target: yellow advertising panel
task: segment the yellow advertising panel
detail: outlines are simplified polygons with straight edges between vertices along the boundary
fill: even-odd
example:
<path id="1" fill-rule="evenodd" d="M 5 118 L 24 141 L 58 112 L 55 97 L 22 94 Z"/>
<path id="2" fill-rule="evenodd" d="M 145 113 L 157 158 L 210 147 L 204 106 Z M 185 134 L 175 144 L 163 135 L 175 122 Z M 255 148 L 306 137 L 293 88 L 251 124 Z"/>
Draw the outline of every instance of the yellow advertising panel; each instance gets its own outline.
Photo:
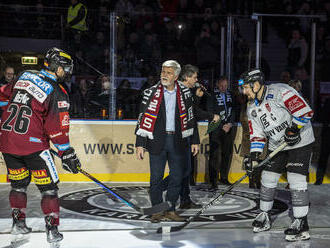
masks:
<path id="1" fill-rule="evenodd" d="M 75 148 L 76 152 L 79 157 L 82 164 L 82 168 L 97 178 L 101 181 L 120 182 L 149 182 L 149 157 L 147 153 L 143 161 L 137 160 L 135 154 L 135 135 L 134 133 L 136 121 L 123 121 L 73 120 L 70 127 L 70 135 L 71 145 Z M 203 122 L 199 124 L 199 132 L 201 141 L 199 154 L 197 156 L 197 182 L 206 182 L 208 178 L 209 138 L 205 133 L 207 129 L 207 123 Z M 234 139 L 232 162 L 231 161 L 229 180 L 233 182 L 245 174 L 242 168 L 242 157 L 239 155 L 241 150 L 242 129 L 240 125 L 232 127 Z M 90 181 L 83 174 L 72 174 L 63 170 L 60 161 L 57 157 L 56 162 L 61 181 Z M 1 155 L 0 160 L 0 182 L 6 182 L 7 180 L 5 164 Z M 320 128 L 314 128 L 316 137 L 319 133 Z M 315 180 L 315 173 L 312 173 L 310 177 L 311 181 Z M 315 150 L 319 151 L 319 144 L 315 143 Z M 330 179 L 325 178 L 324 183 Z"/>

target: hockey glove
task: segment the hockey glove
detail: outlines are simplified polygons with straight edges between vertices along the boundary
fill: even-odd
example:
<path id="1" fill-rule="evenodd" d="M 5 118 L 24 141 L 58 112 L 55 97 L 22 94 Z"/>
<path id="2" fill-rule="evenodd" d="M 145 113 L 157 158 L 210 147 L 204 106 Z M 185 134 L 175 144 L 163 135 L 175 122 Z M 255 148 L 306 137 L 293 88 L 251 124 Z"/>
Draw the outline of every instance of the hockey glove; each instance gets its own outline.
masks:
<path id="1" fill-rule="evenodd" d="M 76 174 L 80 171 L 78 170 L 81 166 L 80 162 L 76 155 L 75 151 L 71 146 L 69 149 L 64 152 L 61 158 L 62 160 L 62 168 L 72 173 Z"/>
<path id="2" fill-rule="evenodd" d="M 291 127 L 286 128 L 284 138 L 285 142 L 290 146 L 293 146 L 297 144 L 301 141 L 300 130 L 297 125 L 293 123 Z"/>
<path id="3" fill-rule="evenodd" d="M 253 172 L 254 167 L 258 165 L 260 161 L 259 158 L 259 157 L 261 153 L 259 152 L 253 152 L 249 155 L 251 156 L 246 156 L 243 161 L 243 167 L 246 171 L 248 176 L 251 177 Z"/>

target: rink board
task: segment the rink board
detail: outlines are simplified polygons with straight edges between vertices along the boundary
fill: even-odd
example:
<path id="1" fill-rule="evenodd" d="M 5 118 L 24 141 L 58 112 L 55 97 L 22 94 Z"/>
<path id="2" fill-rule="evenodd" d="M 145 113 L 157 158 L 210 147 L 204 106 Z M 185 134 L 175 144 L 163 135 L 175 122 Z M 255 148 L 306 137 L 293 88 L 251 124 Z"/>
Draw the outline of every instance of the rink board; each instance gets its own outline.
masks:
<path id="1" fill-rule="evenodd" d="M 150 177 L 149 170 L 149 157 L 147 153 L 143 161 L 136 160 L 135 149 L 135 135 L 134 133 L 136 121 L 110 121 L 88 120 L 71 120 L 70 135 L 71 144 L 75 149 L 82 163 L 82 168 L 102 181 L 121 182 L 148 182 Z M 200 151 L 197 157 L 198 161 L 197 172 L 197 182 L 205 182 L 208 176 L 209 138 L 205 134 L 207 127 L 207 122 L 199 122 L 200 146 Z M 232 128 L 236 131 L 233 147 L 233 154 L 230 169 L 229 180 L 233 182 L 245 174 L 242 168 L 242 157 L 240 156 L 242 133 L 242 127 L 239 125 Z M 84 175 L 80 174 L 75 175 L 68 173 L 61 168 L 59 158 L 56 162 L 61 181 L 67 182 L 74 181 L 80 182 L 89 181 Z M 315 135 L 317 141 L 314 146 L 313 164 L 317 164 L 320 144 L 319 145 L 320 127 L 314 126 Z M 7 182 L 5 165 L 1 155 L 0 162 L 0 183 Z M 310 173 L 310 182 L 315 181 L 315 170 L 311 166 Z M 330 182 L 329 177 L 325 177 L 324 182 L 326 183 Z"/>

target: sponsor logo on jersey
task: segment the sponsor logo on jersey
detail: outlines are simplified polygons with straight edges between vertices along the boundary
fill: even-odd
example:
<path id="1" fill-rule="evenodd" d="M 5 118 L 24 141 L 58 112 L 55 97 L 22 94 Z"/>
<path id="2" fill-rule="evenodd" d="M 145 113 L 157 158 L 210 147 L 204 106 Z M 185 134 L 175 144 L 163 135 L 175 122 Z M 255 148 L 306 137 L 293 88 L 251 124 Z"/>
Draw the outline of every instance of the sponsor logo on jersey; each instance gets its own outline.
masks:
<path id="1" fill-rule="evenodd" d="M 59 115 L 60 122 L 61 124 L 61 128 L 64 129 L 68 128 L 69 126 L 69 113 L 67 112 L 60 112 Z"/>
<path id="2" fill-rule="evenodd" d="M 273 99 L 274 95 L 273 94 L 269 94 L 266 96 L 266 100 L 271 99 Z"/>
<path id="3" fill-rule="evenodd" d="M 64 151 L 70 148 L 70 143 L 65 143 L 67 144 L 54 144 L 54 145 L 58 150 L 63 151 Z"/>
<path id="4" fill-rule="evenodd" d="M 266 103 L 265 106 L 269 113 L 270 111 L 271 113 L 271 108 L 269 104 L 270 103 Z"/>
<path id="5" fill-rule="evenodd" d="M 42 143 L 42 141 L 38 138 L 33 137 L 29 137 L 29 141 L 32 142 L 38 143 Z"/>
<path id="6" fill-rule="evenodd" d="M 29 81 L 23 81 L 19 80 L 15 85 L 14 88 L 24 90 L 28 92 L 31 95 L 38 101 L 41 103 L 43 103 L 47 97 L 47 94 L 35 85 Z"/>
<path id="7" fill-rule="evenodd" d="M 82 190 L 65 194 L 60 197 L 60 201 L 61 207 L 66 209 L 86 216 L 95 219 L 96 216 L 99 219 L 110 219 L 123 220 L 137 224 L 144 225 L 144 222 L 149 222 L 151 216 L 144 215 L 129 207 L 126 204 L 111 196 L 101 188 Z M 225 197 L 220 200 L 221 204 L 215 204 L 209 208 L 200 216 L 192 221 L 196 223 L 209 222 L 218 222 L 249 221 L 253 220 L 260 212 L 258 203 L 260 198 L 258 192 L 251 192 L 237 189 L 229 191 Z M 146 187 L 116 187 L 114 191 L 130 200 L 140 207 L 150 207 L 149 195 Z M 214 192 L 209 192 L 205 189 L 201 189 L 197 190 L 192 187 L 191 192 L 191 197 L 200 204 L 207 205 L 214 196 Z M 286 211 L 289 207 L 286 203 L 286 199 L 275 198 L 274 204 L 270 215 L 278 215 Z M 200 209 L 190 209 L 185 211 L 181 214 L 188 218 L 196 213 Z"/>
<path id="8" fill-rule="evenodd" d="M 291 162 L 287 164 L 286 167 L 292 166 L 293 167 L 302 167 L 305 165 L 302 163 L 293 163 Z"/>
<path id="9" fill-rule="evenodd" d="M 50 177 L 42 178 L 35 178 L 34 176 L 33 180 L 35 183 L 35 184 L 39 185 L 43 185 L 50 184 L 51 183 L 51 179 Z"/>
<path id="10" fill-rule="evenodd" d="M 37 75 L 29 72 L 26 72 L 19 78 L 23 80 L 28 80 L 30 81 L 37 86 L 44 92 L 48 95 L 53 91 L 53 86 L 49 83 L 43 80 Z"/>
<path id="11" fill-rule="evenodd" d="M 12 169 L 8 168 L 8 178 L 12 180 L 21 180 L 28 177 L 29 176 L 29 172 L 26 168 Z"/>
<path id="12" fill-rule="evenodd" d="M 270 124 L 267 119 L 266 117 L 267 117 L 266 113 L 264 113 L 260 118 L 261 123 L 262 123 L 264 128 L 267 128 Z"/>
<path id="13" fill-rule="evenodd" d="M 251 112 L 251 116 L 255 118 L 256 116 L 257 118 L 257 114 L 255 110 L 252 110 Z"/>
<path id="14" fill-rule="evenodd" d="M 69 104 L 67 101 L 58 101 L 58 108 L 67 108 L 68 109 L 70 105 Z"/>
<path id="15" fill-rule="evenodd" d="M 291 93 L 291 90 L 287 90 L 287 91 L 283 93 L 283 97 L 284 96 L 288 94 Z"/>
<path id="16" fill-rule="evenodd" d="M 54 138 L 63 134 L 62 132 L 57 132 L 59 133 L 51 134 L 49 136 L 50 138 Z"/>
<path id="17" fill-rule="evenodd" d="M 249 134 L 252 135 L 253 134 L 253 130 L 252 123 L 249 119 L 248 123 L 249 129 Z"/>
<path id="18" fill-rule="evenodd" d="M 291 97 L 284 102 L 285 104 L 285 105 L 291 113 L 294 113 L 305 107 L 306 105 L 302 99 L 296 95 L 295 95 Z"/>
<path id="19" fill-rule="evenodd" d="M 54 182 L 54 183 L 58 182 L 59 178 L 54 161 L 53 160 L 49 151 L 50 150 L 43 150 L 45 151 L 41 152 L 39 156 L 44 160 L 47 166 L 51 176 Z M 48 181 L 44 180 L 43 183 L 41 182 L 35 183 L 39 184 L 45 184 L 49 183 Z"/>
<path id="20" fill-rule="evenodd" d="M 32 170 L 31 173 L 32 171 L 32 176 L 36 178 L 42 178 L 47 177 L 47 172 L 44 168 L 43 170 Z"/>

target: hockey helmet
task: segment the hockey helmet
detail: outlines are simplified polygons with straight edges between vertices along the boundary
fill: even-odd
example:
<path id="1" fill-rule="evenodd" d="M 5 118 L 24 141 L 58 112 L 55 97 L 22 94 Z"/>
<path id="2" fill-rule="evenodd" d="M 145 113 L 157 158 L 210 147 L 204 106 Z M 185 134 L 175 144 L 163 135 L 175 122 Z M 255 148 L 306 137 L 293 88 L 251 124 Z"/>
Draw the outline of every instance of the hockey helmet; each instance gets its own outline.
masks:
<path id="1" fill-rule="evenodd" d="M 53 72 L 57 72 L 58 67 L 61 66 L 67 76 L 71 75 L 73 70 L 73 61 L 71 58 L 71 56 L 59 48 L 53 47 L 47 51 L 44 61 L 44 65 L 49 71 Z"/>
<path id="2" fill-rule="evenodd" d="M 257 80 L 260 84 L 264 84 L 264 75 L 261 71 L 260 69 L 254 69 L 246 71 L 245 72 L 241 74 L 240 78 L 238 81 L 238 85 L 241 86 L 245 84 L 250 84 L 252 88 L 253 86 L 253 85 Z"/>

